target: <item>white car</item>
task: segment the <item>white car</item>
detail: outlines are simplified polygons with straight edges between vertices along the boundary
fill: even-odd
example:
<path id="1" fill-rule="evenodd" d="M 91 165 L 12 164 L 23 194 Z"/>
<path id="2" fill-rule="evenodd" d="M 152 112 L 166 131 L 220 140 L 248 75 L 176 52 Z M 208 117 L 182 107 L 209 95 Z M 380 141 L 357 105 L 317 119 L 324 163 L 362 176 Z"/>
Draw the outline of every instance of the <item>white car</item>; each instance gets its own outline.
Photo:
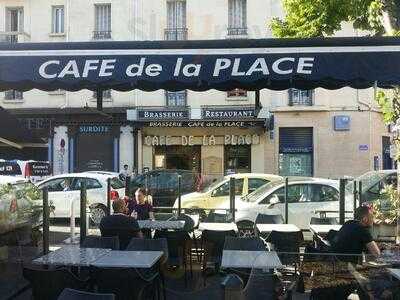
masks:
<path id="1" fill-rule="evenodd" d="M 339 211 L 339 182 L 335 180 L 312 178 L 290 178 L 288 192 L 288 223 L 294 224 L 301 229 L 309 229 L 309 225 L 311 217 L 320 217 L 316 211 Z M 247 227 L 253 225 L 256 218 L 259 213 L 266 214 L 281 214 L 284 218 L 285 214 L 285 202 L 284 204 L 285 193 L 284 188 L 285 184 L 284 179 L 266 184 L 254 192 L 236 201 L 236 209 L 235 222 L 240 226 Z M 346 199 L 346 211 L 352 211 L 352 198 Z M 337 212 L 335 216 L 339 216 Z"/>
<path id="2" fill-rule="evenodd" d="M 57 218 L 66 218 L 70 217 L 71 207 L 71 202 L 73 201 L 75 217 L 79 217 L 80 213 L 80 189 L 82 180 L 86 182 L 87 194 L 87 200 L 90 211 L 90 217 L 95 224 L 99 224 L 102 217 L 106 215 L 107 209 L 107 179 L 111 177 L 111 190 L 110 195 L 111 199 L 115 199 L 125 196 L 125 187 L 123 182 L 117 177 L 104 174 L 92 173 L 86 172 L 88 173 L 74 173 L 57 175 L 38 183 L 38 187 L 41 188 L 47 187 L 49 192 L 49 203 L 54 207 L 54 211 L 50 216 Z"/>

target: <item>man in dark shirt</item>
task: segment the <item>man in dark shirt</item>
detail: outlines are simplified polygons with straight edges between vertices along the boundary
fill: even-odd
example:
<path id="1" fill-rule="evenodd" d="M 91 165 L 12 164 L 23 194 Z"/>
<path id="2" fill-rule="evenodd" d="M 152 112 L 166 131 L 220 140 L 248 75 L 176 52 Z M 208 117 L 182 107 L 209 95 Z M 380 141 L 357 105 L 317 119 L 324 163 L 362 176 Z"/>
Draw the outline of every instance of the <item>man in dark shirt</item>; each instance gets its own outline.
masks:
<path id="1" fill-rule="evenodd" d="M 376 257 L 380 255 L 380 251 L 377 245 L 374 241 L 369 230 L 373 223 L 373 215 L 369 208 L 370 207 L 362 206 L 355 210 L 355 219 L 345 223 L 333 239 L 332 252 L 336 253 L 355 254 L 361 254 L 364 250 L 368 250 L 368 252 Z M 358 257 L 343 257 L 344 260 L 356 262 Z"/>
<path id="2" fill-rule="evenodd" d="M 143 238 L 142 232 L 140 230 L 138 223 L 135 218 L 126 215 L 127 209 L 126 203 L 123 199 L 119 199 L 112 202 L 114 213 L 113 215 L 103 217 L 100 223 L 100 230 L 102 236 L 119 236 L 120 248 L 122 251 L 126 248 L 132 238 L 137 237 Z"/>

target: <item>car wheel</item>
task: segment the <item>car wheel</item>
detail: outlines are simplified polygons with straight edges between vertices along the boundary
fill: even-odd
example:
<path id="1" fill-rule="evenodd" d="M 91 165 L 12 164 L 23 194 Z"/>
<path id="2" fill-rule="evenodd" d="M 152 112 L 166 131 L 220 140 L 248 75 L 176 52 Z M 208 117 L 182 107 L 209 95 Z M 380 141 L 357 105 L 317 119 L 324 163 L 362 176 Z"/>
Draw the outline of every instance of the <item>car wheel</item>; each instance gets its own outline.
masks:
<path id="1" fill-rule="evenodd" d="M 254 223 L 250 221 L 241 221 L 237 223 L 238 231 L 240 237 L 252 237 L 255 235 L 254 232 Z"/>
<path id="2" fill-rule="evenodd" d="M 90 210 L 90 219 L 93 223 L 93 224 L 97 226 L 99 225 L 102 218 L 107 215 L 107 211 L 106 207 L 101 205 L 96 205 L 98 206 L 91 207 Z"/>

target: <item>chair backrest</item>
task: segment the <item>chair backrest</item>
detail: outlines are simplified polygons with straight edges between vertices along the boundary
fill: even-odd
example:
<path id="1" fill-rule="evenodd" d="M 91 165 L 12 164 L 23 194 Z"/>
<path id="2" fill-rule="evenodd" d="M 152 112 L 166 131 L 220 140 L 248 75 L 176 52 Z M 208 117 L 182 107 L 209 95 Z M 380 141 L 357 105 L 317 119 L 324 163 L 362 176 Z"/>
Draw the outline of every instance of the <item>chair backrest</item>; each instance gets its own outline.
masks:
<path id="1" fill-rule="evenodd" d="M 113 237 L 117 236 L 119 240 L 119 244 L 120 250 L 125 250 L 131 239 L 139 236 L 139 230 L 137 231 L 133 231 L 130 229 L 113 227 L 115 228 L 105 228 L 101 229 L 101 235 L 104 237 Z"/>
<path id="2" fill-rule="evenodd" d="M 282 215 L 279 214 L 275 215 L 262 214 L 258 214 L 255 221 L 255 224 L 282 224 L 284 223 L 284 219 Z"/>
<path id="3" fill-rule="evenodd" d="M 275 289 L 279 281 L 276 275 L 272 274 L 272 273 L 257 269 L 252 269 L 249 279 L 242 293 L 244 297 L 244 299 L 248 300 L 269 299 L 277 299 Z"/>
<path id="4" fill-rule="evenodd" d="M 303 234 L 301 231 L 290 232 L 286 232 L 272 231 L 268 237 L 266 241 L 273 244 L 276 251 L 279 252 L 283 252 L 300 253 L 300 246 L 304 239 Z M 282 254 L 278 253 L 279 256 L 283 264 L 289 264 L 299 262 L 300 255 L 286 254 Z"/>
<path id="5" fill-rule="evenodd" d="M 183 230 L 189 232 L 193 231 L 194 229 L 195 224 L 194 221 L 189 215 L 181 214 L 182 215 L 178 216 L 177 220 L 185 221 L 185 224 Z"/>
<path id="6" fill-rule="evenodd" d="M 181 259 L 180 255 L 181 251 L 185 252 L 186 251 L 187 241 L 191 239 L 187 232 L 183 231 L 172 231 L 160 230 L 156 230 L 155 234 L 154 235 L 154 239 L 163 239 L 167 241 L 168 249 L 168 258 L 171 262 L 171 260 Z"/>
<path id="7" fill-rule="evenodd" d="M 101 268 L 93 267 L 92 271 L 94 283 L 97 287 L 99 293 L 110 293 L 115 294 L 118 300 L 141 299 L 146 285 L 151 284 L 151 279 L 147 280 L 148 279 L 142 277 L 138 271 L 138 270 L 130 268 L 130 269 Z"/>
<path id="8" fill-rule="evenodd" d="M 81 246 L 83 248 L 102 248 L 107 249 L 118 250 L 120 249 L 119 240 L 118 236 L 107 237 L 99 236 L 87 236 L 83 242 Z"/>
<path id="9" fill-rule="evenodd" d="M 207 249 L 204 250 L 208 252 L 207 255 L 208 257 L 212 257 L 215 259 L 220 260 L 222 257 L 222 253 L 224 246 L 226 237 L 236 237 L 236 232 L 232 230 L 226 231 L 220 231 L 204 230 L 202 233 L 202 243 L 206 245 L 206 246 L 211 244 L 211 250 Z"/>
<path id="10" fill-rule="evenodd" d="M 167 240 L 166 238 L 150 239 L 136 238 L 132 238 L 129 244 L 126 249 L 126 250 L 133 251 L 163 251 L 164 255 L 164 257 L 163 261 L 167 260 L 169 255 L 168 250 L 168 245 Z"/>
<path id="11" fill-rule="evenodd" d="M 43 300 L 51 300 L 56 299 L 62 292 L 66 288 L 81 289 L 85 288 L 87 282 L 81 281 L 76 277 L 68 270 L 64 268 L 62 269 L 48 270 L 23 267 L 23 277 L 31 283 L 33 298 Z"/>
<path id="12" fill-rule="evenodd" d="M 310 221 L 310 224 L 315 225 L 337 225 L 339 224 L 336 218 L 332 217 L 321 218 L 313 217 L 312 217 Z"/>
<path id="13" fill-rule="evenodd" d="M 252 251 L 265 251 L 266 249 L 264 244 L 262 240 L 258 237 L 239 237 L 241 238 L 236 237 L 226 236 L 223 250 L 231 250 Z"/>
<path id="14" fill-rule="evenodd" d="M 59 295 L 58 300 L 92 300 L 90 299 L 97 300 L 112 300 L 116 299 L 114 294 L 107 294 L 91 293 L 67 288 L 65 289 L 64 289 L 60 296 Z"/>

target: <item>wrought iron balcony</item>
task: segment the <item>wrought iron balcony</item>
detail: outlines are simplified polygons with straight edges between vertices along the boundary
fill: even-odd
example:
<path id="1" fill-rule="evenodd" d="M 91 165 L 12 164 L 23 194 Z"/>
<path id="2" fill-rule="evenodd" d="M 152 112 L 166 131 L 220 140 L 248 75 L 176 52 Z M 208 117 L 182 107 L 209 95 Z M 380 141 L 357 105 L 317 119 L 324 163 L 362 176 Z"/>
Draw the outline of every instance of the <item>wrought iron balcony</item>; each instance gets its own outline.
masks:
<path id="1" fill-rule="evenodd" d="M 172 107 L 177 106 L 182 107 L 187 105 L 187 92 L 185 89 L 184 91 L 172 92 L 166 91 L 166 103 L 168 107 Z"/>
<path id="2" fill-rule="evenodd" d="M 7 90 L 9 91 L 5 91 L 5 94 L 4 99 L 7 100 L 22 100 L 23 98 L 23 92 L 14 90 Z"/>
<path id="3" fill-rule="evenodd" d="M 167 28 L 164 30 L 165 40 L 187 40 L 188 34 L 188 28 Z"/>
<path id="4" fill-rule="evenodd" d="M 228 36 L 247 36 L 247 28 L 245 27 L 240 28 L 232 27 L 228 27 Z"/>
<path id="5" fill-rule="evenodd" d="M 25 32 L 20 32 L 10 31 L 8 32 L 0 32 L 0 42 L 11 43 L 25 42 L 29 42 L 30 40 L 30 36 L 29 34 Z"/>
<path id="6" fill-rule="evenodd" d="M 111 31 L 93 31 L 93 39 L 96 40 L 106 40 L 111 39 Z"/>

